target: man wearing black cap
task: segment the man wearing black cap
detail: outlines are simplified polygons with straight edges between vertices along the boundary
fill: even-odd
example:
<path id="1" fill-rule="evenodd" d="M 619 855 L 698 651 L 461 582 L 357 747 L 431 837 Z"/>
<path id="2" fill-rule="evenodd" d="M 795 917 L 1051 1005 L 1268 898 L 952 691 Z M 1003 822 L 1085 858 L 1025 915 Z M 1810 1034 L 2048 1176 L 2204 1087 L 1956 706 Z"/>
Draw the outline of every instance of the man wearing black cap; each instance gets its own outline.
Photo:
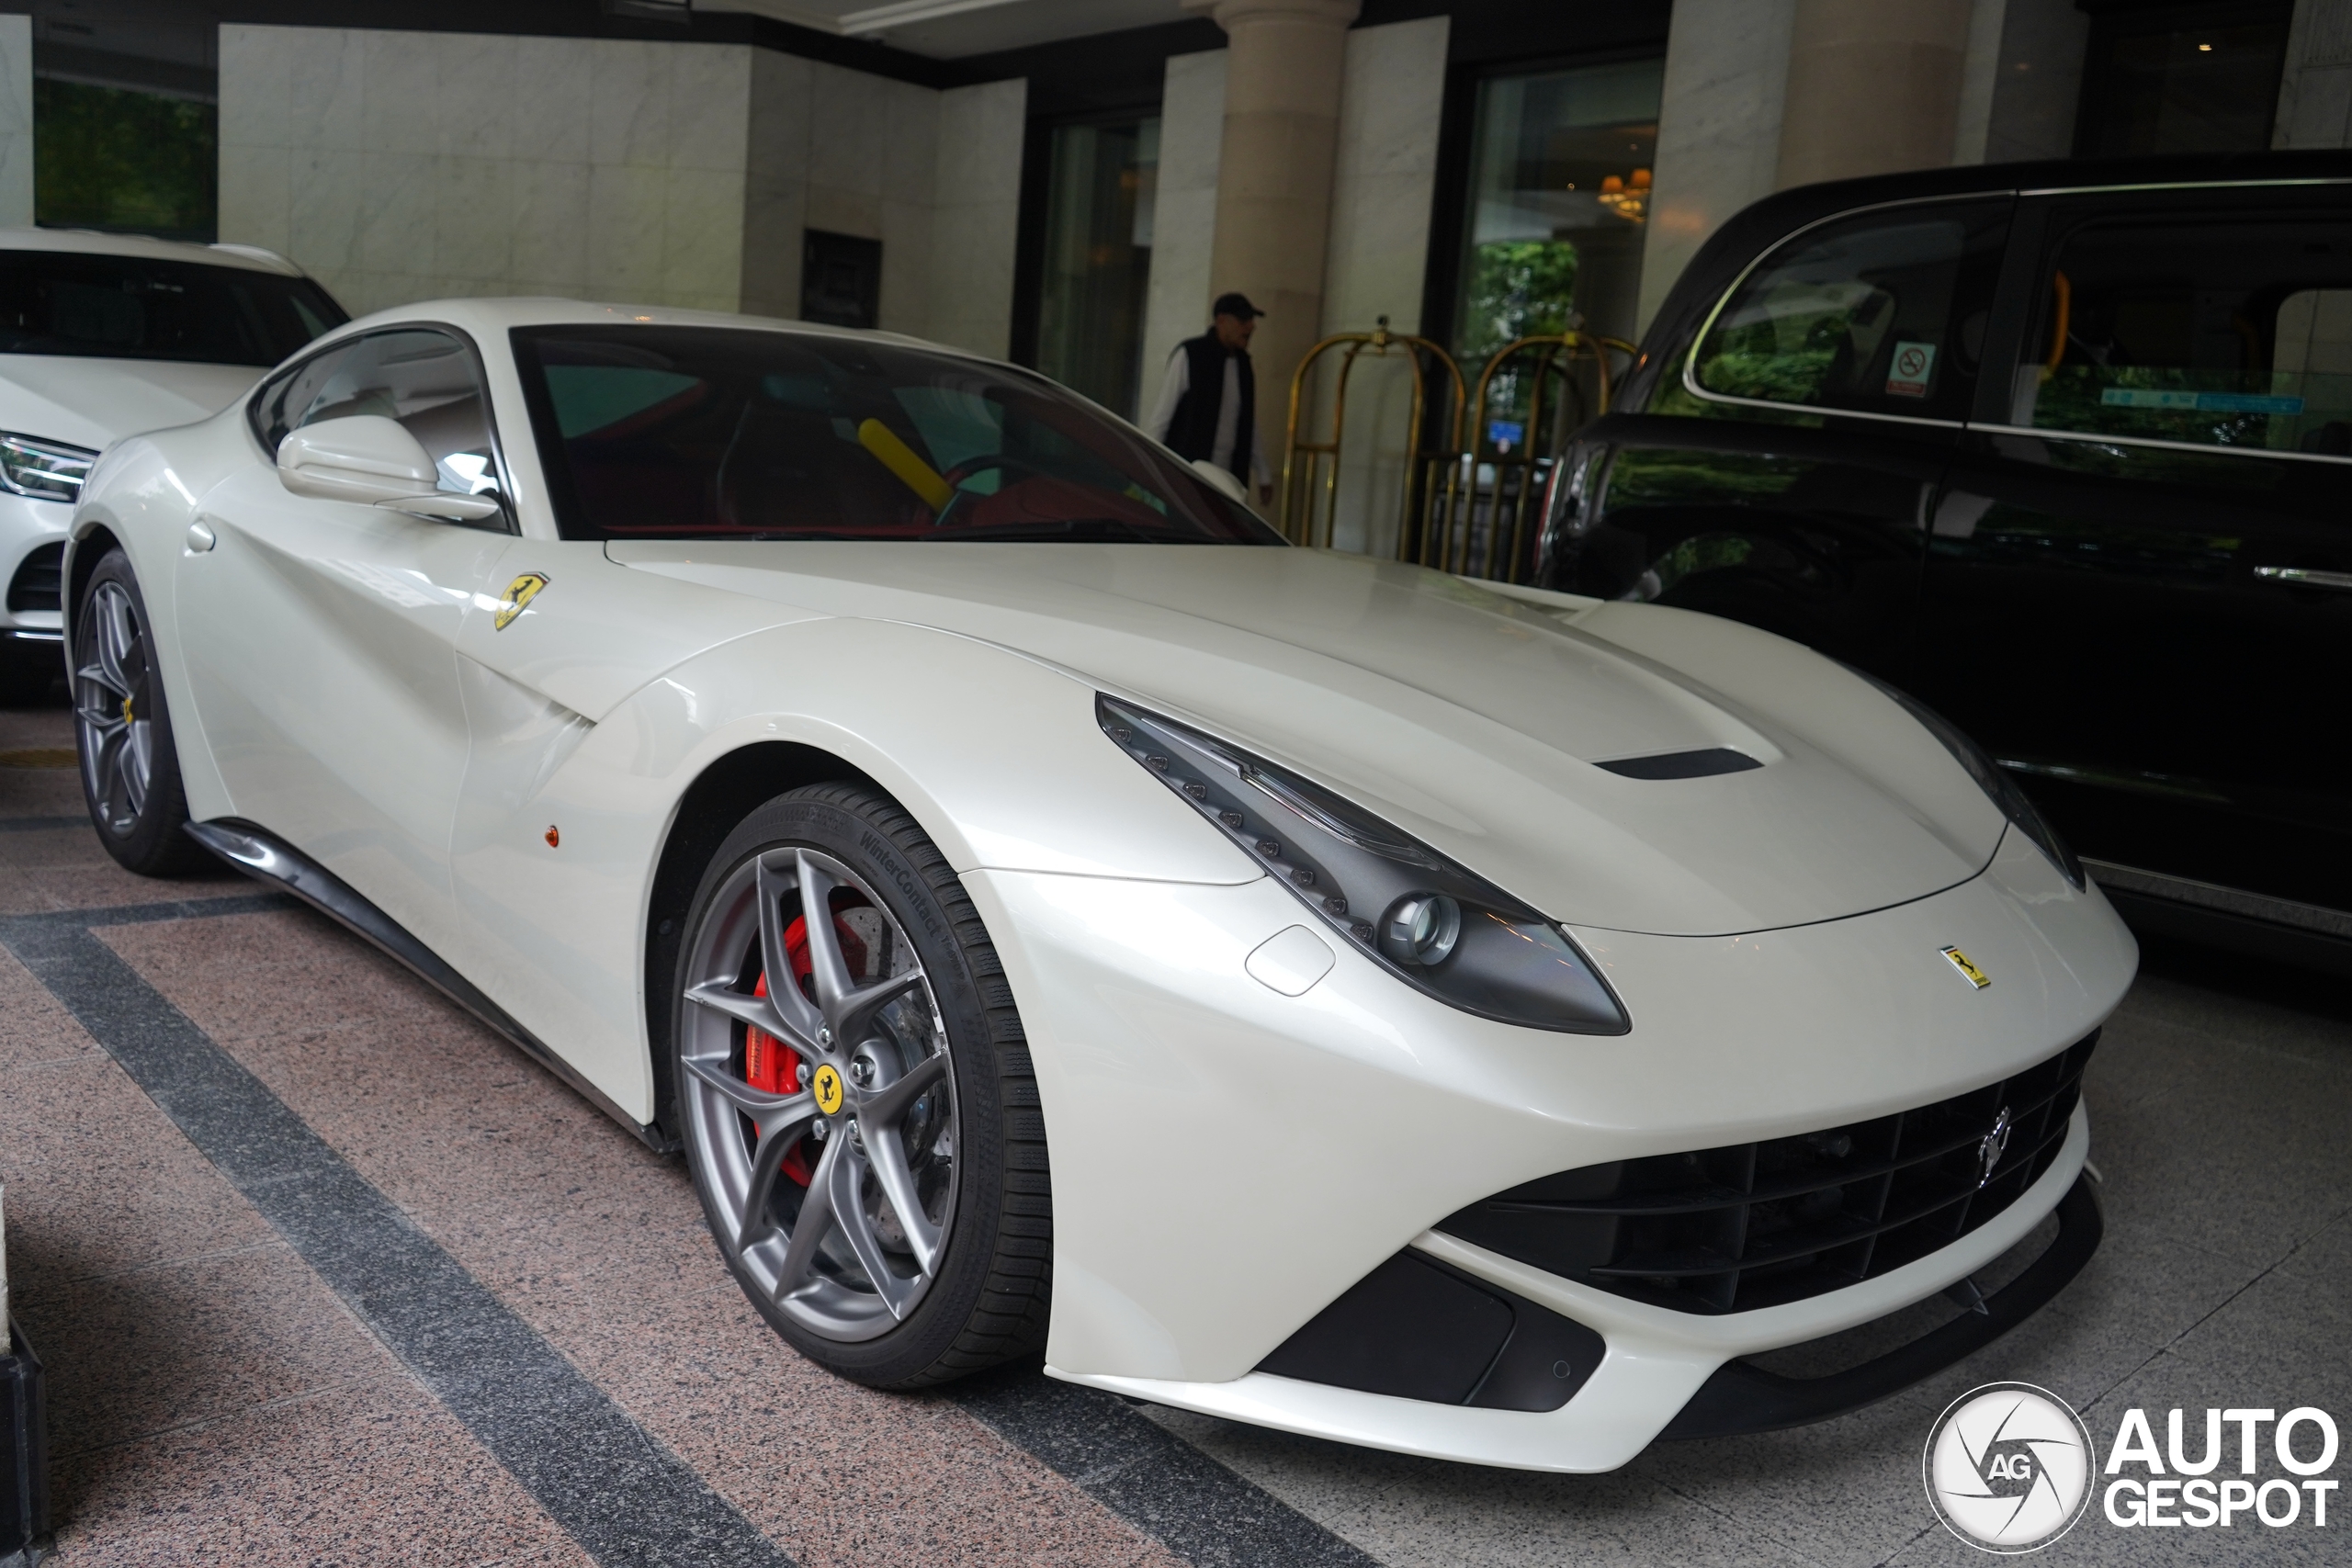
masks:
<path id="1" fill-rule="evenodd" d="M 1162 385 L 1146 426 L 1147 431 L 1189 461 L 1206 458 L 1235 475 L 1258 494 L 1261 505 L 1272 502 L 1272 488 L 1266 462 L 1256 447 L 1254 373 L 1247 349 L 1260 311 L 1240 293 L 1227 293 L 1215 300 L 1211 331 L 1180 344 L 1170 357 Z"/>

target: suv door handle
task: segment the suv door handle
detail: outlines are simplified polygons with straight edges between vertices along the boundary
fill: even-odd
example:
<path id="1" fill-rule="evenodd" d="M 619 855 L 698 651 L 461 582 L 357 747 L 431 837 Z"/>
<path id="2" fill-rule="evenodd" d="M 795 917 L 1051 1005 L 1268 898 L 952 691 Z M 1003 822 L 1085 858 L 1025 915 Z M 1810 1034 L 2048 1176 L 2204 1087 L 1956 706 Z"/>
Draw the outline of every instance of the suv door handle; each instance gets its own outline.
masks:
<path id="1" fill-rule="evenodd" d="M 2253 570 L 2256 579 L 2295 585 L 2352 591 L 2352 572 L 2334 571 L 2296 567 L 2256 566 Z"/>

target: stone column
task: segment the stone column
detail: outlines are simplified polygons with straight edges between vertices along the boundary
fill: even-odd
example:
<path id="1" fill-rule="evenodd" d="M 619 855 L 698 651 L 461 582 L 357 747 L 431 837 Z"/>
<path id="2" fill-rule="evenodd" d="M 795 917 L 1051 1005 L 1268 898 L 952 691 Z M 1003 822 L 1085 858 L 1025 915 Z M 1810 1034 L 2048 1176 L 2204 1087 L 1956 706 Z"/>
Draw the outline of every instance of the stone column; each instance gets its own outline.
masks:
<path id="1" fill-rule="evenodd" d="M 1187 0 L 1187 8 L 1209 11 L 1229 39 L 1209 298 L 1200 301 L 1200 323 L 1205 327 L 1209 300 L 1227 291 L 1240 291 L 1266 313 L 1251 347 L 1258 383 L 1258 443 L 1270 468 L 1279 474 L 1290 377 L 1319 332 L 1347 28 L 1358 13 L 1360 0 Z"/>
<path id="2" fill-rule="evenodd" d="M 1781 188 L 1819 181 L 1946 165 L 1952 158 L 1960 94 L 1973 9 L 1971 0 L 1796 0 L 1781 133 L 1777 184 Z"/>

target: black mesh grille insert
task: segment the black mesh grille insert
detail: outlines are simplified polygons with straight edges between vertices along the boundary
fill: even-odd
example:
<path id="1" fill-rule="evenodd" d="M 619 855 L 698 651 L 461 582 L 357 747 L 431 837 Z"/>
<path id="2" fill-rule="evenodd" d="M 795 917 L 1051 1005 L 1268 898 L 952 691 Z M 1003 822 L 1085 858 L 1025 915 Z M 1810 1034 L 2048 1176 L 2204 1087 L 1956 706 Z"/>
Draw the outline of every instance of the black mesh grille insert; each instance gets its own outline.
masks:
<path id="1" fill-rule="evenodd" d="M 1681 1311 L 1715 1314 L 1770 1306 L 1825 1293 L 1884 1273 L 1939 1249 L 2000 1213 L 2046 1171 L 2062 1147 L 2097 1032 L 2071 1048 L 2008 1079 L 1936 1103 L 1848 1126 L 1767 1141 L 1581 1168 L 1538 1179 L 1471 1205 L 1442 1222 L 1438 1229 L 1523 1262 L 1619 1294 Z M 2007 1136 L 1989 1174 L 1983 1158 L 2005 1111 Z"/>
<path id="2" fill-rule="evenodd" d="M 6 604 L 8 612 L 56 611 L 61 608 L 61 575 L 63 547 L 62 542 L 43 545 L 28 553 L 14 576 L 6 594 Z"/>

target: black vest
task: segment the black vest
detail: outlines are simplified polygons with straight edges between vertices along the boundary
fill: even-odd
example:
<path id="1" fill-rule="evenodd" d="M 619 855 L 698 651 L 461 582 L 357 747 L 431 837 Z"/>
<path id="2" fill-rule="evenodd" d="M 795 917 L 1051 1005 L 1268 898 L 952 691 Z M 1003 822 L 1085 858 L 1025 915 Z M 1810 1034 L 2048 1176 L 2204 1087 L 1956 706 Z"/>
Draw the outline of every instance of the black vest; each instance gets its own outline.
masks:
<path id="1" fill-rule="evenodd" d="M 1208 458 L 1213 456 L 1223 391 L 1224 367 L 1229 355 L 1212 332 L 1181 343 L 1178 348 L 1188 359 L 1187 389 L 1175 409 L 1165 441 L 1169 447 L 1188 460 Z M 1254 433 L 1254 378 L 1251 359 L 1245 352 L 1229 355 L 1238 362 L 1239 401 L 1230 469 L 1247 484 L 1250 480 Z"/>

